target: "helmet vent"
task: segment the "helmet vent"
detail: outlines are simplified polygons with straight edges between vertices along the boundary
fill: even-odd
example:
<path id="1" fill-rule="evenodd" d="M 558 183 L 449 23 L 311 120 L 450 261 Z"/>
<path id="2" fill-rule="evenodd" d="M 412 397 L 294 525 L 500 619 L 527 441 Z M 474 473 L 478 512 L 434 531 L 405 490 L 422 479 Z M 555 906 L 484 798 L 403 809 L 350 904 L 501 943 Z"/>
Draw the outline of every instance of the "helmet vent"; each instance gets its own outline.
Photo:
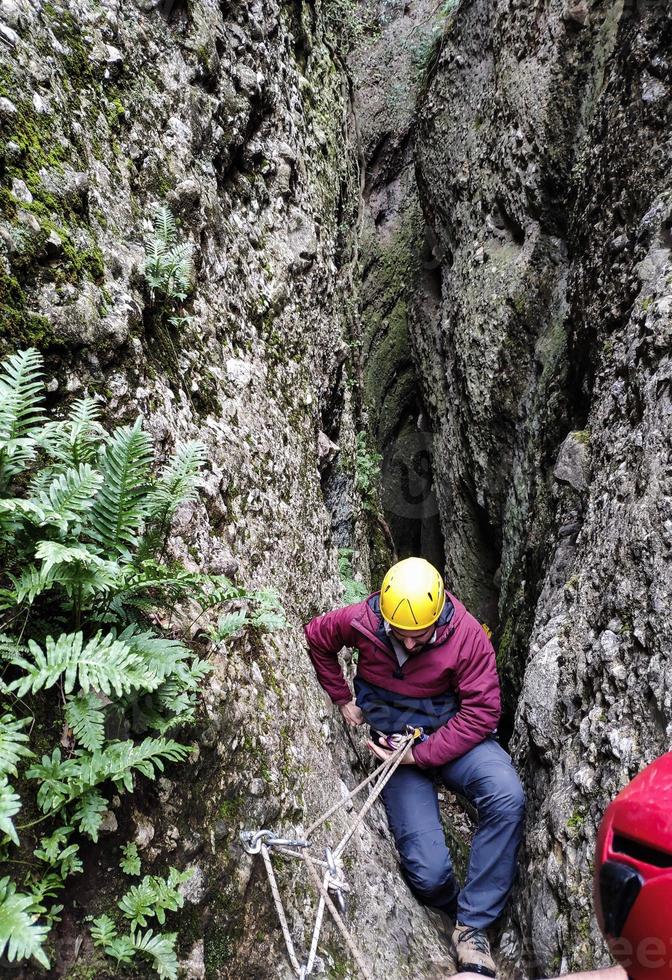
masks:
<path id="1" fill-rule="evenodd" d="M 613 851 L 620 854 L 628 856 L 640 862 L 661 868 L 672 868 L 672 854 L 661 851 L 619 834 L 615 834 L 613 839 L 612 846 Z"/>
<path id="2" fill-rule="evenodd" d="M 429 591 L 427 594 L 430 600 L 430 601 L 434 602 L 432 594 Z"/>

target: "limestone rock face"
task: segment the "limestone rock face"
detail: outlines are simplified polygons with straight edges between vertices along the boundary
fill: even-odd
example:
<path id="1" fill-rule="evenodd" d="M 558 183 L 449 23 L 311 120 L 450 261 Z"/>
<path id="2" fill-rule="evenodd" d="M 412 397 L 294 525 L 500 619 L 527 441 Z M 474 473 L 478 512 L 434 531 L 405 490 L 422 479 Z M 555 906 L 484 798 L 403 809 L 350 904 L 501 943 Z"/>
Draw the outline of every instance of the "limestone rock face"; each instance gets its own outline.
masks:
<path id="1" fill-rule="evenodd" d="M 370 2 L 361 7 L 368 13 L 363 23 L 371 35 L 350 54 L 363 165 L 361 229 L 360 236 L 361 381 L 372 433 L 382 457 L 381 502 L 400 557 L 421 553 L 441 567 L 443 563 L 443 549 L 433 477 L 433 438 L 415 365 L 413 320 L 416 308 L 434 310 L 436 300 L 433 289 L 434 261 L 425 244 L 427 229 L 422 213 L 415 168 L 416 104 L 423 85 L 423 63 L 442 23 L 433 0 L 413 2 Z"/>
<path id="2" fill-rule="evenodd" d="M 670 626 L 669 511 L 671 240 L 669 13 L 660 4 L 575 3 L 553 0 L 538 4 L 472 0 L 460 4 L 445 36 L 420 114 L 416 154 L 424 213 L 435 234 L 441 277 L 439 315 L 416 321 L 415 336 L 427 402 L 437 431 L 435 459 L 449 578 L 473 610 L 485 614 L 497 603 L 500 668 L 509 692 L 508 722 L 514 754 L 526 778 L 529 806 L 522 874 L 504 944 L 516 966 L 534 977 L 608 962 L 591 910 L 591 864 L 597 824 L 608 801 L 645 763 L 669 748 L 672 725 Z"/>
<path id="3" fill-rule="evenodd" d="M 33 344 L 46 353 L 53 410 L 88 391 L 101 394 L 109 426 L 142 414 L 160 455 L 169 452 L 177 439 L 198 438 L 209 447 L 202 499 L 179 509 L 170 545 L 171 554 L 192 568 L 226 574 L 250 587 L 276 586 L 288 612 L 291 628 L 269 638 L 232 640 L 209 651 L 215 669 L 208 679 L 191 761 L 134 799 L 114 798 L 103 841 L 88 858 L 86 881 L 62 913 L 54 975 L 68 975 L 77 954 L 84 968 L 93 954 L 84 915 L 112 907 L 128 884 L 117 872 L 119 840 L 136 839 L 146 872 L 159 873 L 171 862 L 194 870 L 180 922 L 179 954 L 187 976 L 257 978 L 292 976 L 261 865 L 243 853 L 238 836 L 241 828 L 275 828 L 294 837 L 337 798 L 339 780 L 351 786 L 353 759 L 339 719 L 314 680 L 299 624 L 339 602 L 341 592 L 331 525 L 319 469 L 338 454 L 352 460 L 357 419 L 349 396 L 352 378 L 346 339 L 352 336 L 353 214 L 358 202 L 357 157 L 348 82 L 341 59 L 325 32 L 321 6 L 306 2 L 131 2 L 127 0 L 1 0 L 1 64 L 0 354 Z M 353 886 L 351 928 L 376 976 L 429 978 L 445 967 L 447 951 L 433 924 L 402 883 L 381 812 L 376 810 L 355 837 L 348 877 Z M 194 247 L 194 285 L 171 323 L 154 305 L 144 276 L 145 244 L 157 205 L 170 206 L 181 239 Z M 298 947 L 307 951 L 315 903 L 300 867 L 290 866 L 279 875 Z M 366 575 L 368 556 L 351 466 L 342 468 L 340 492 L 349 505 L 337 515 L 339 543 L 355 548 L 358 570 Z M 355 975 L 337 933 L 328 924 L 320 951 L 321 975 Z M 95 956 L 95 976 L 113 975 L 113 964 Z M 333 820 L 331 838 L 344 829 L 345 814 Z"/>

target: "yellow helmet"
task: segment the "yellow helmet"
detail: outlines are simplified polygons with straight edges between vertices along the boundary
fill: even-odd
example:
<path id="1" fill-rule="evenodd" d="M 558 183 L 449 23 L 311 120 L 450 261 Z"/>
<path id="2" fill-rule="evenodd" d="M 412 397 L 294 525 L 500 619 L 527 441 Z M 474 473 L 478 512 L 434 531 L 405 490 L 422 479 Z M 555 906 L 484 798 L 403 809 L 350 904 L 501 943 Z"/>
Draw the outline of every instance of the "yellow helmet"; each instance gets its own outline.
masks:
<path id="1" fill-rule="evenodd" d="M 405 630 L 425 630 L 439 618 L 445 603 L 445 591 L 442 577 L 434 566 L 424 559 L 412 557 L 400 561 L 389 569 L 385 576 L 381 587 L 380 606 L 383 618 L 392 626 Z"/>

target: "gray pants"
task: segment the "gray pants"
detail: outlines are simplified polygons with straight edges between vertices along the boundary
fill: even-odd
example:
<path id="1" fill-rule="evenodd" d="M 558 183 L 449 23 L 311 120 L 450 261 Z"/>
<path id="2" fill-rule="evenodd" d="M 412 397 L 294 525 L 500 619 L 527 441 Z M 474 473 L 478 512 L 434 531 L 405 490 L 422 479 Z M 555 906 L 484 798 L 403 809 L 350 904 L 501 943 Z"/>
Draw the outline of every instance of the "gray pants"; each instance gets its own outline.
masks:
<path id="1" fill-rule="evenodd" d="M 488 738 L 465 754 L 438 769 L 424 770 L 412 765 L 402 765 L 396 771 L 382 793 L 390 826 L 400 857 L 405 878 L 417 898 L 425 904 L 457 915 L 459 923 L 484 929 L 502 913 L 515 876 L 517 856 L 522 837 L 524 810 L 524 796 L 520 781 L 509 756 L 494 739 Z M 437 776 L 450 789 L 469 799 L 478 811 L 478 828 L 473 841 L 465 884 L 461 891 L 454 876 L 452 860 L 446 844 L 439 812 L 437 792 L 434 782 Z"/>

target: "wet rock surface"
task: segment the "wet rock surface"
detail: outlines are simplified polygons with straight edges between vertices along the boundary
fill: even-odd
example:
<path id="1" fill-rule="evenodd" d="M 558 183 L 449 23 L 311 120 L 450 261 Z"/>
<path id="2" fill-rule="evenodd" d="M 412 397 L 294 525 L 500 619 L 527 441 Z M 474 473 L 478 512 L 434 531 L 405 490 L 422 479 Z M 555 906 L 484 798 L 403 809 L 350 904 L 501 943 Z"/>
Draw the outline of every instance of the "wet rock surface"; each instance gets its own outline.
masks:
<path id="1" fill-rule="evenodd" d="M 547 2 L 536 6 L 475 0 L 461 4 L 443 40 L 432 82 L 420 109 L 417 161 L 424 213 L 434 227 L 442 277 L 440 315 L 435 323 L 419 320 L 416 338 L 427 399 L 437 431 L 436 466 L 448 571 L 472 607 L 485 613 L 497 603 L 500 670 L 505 681 L 513 752 L 527 782 L 529 808 L 521 877 L 503 944 L 513 971 L 542 976 L 609 962 L 592 913 L 591 876 L 596 827 L 609 799 L 644 765 L 669 747 L 672 724 L 670 705 L 669 570 L 667 566 L 668 432 L 667 390 L 670 293 L 670 154 L 666 136 L 670 103 L 670 20 L 661 4 Z"/>
<path id="2" fill-rule="evenodd" d="M 62 923 L 55 931 L 55 975 L 114 975 L 114 965 L 93 950 L 84 916 L 112 908 L 127 884 L 118 873 L 119 844 L 134 838 L 147 873 L 162 873 L 170 863 L 194 868 L 179 918 L 178 954 L 187 976 L 255 978 L 292 975 L 261 864 L 242 852 L 240 829 L 271 827 L 298 838 L 311 819 L 334 802 L 338 779 L 352 786 L 354 761 L 339 719 L 318 687 L 304 649 L 300 623 L 340 601 L 335 545 L 354 547 L 359 572 L 367 573 L 368 547 L 351 467 L 343 469 L 341 494 L 350 501 L 342 529 L 333 532 L 319 468 L 353 452 L 356 421 L 347 341 L 353 334 L 352 268 L 356 254 L 357 150 L 348 80 L 333 37 L 326 37 L 321 8 L 307 3 L 157 3 L 2 0 L 1 16 L 0 298 L 3 320 L 0 354 L 33 344 L 47 355 L 52 410 L 89 391 L 100 394 L 108 425 L 143 415 L 159 454 L 168 454 L 177 439 L 198 438 L 208 446 L 208 464 L 200 500 L 179 509 L 169 552 L 190 567 L 229 575 L 249 587 L 277 587 L 292 625 L 276 637 L 232 640 L 208 650 L 214 669 L 206 684 L 190 762 L 128 799 L 113 799 L 101 845 L 88 852 L 86 878 L 67 894 Z M 376 810 L 355 837 L 347 872 L 353 885 L 351 927 L 376 976 L 431 977 L 444 970 L 447 955 L 443 938 L 403 885 L 381 811 Z M 194 282 L 174 324 L 153 304 L 143 275 L 146 239 L 156 205 L 170 206 L 181 238 L 194 248 Z M 299 948 L 309 946 L 315 900 L 301 867 L 289 866 L 278 873 Z M 355 975 L 336 929 L 326 924 L 318 976 Z M 335 818 L 323 844 L 343 830 L 348 815 Z M 194 610 L 184 609 L 182 628 L 189 629 Z"/>
<path id="3" fill-rule="evenodd" d="M 92 947 L 84 917 L 112 906 L 124 885 L 117 871 L 119 842 L 135 839 L 146 871 L 159 874 L 171 863 L 193 868 L 180 921 L 179 957 L 186 976 L 255 978 L 292 975 L 261 866 L 240 848 L 239 830 L 269 826 L 295 837 L 361 774 L 340 722 L 313 679 L 299 624 L 340 601 L 337 548 L 352 548 L 360 577 L 390 558 L 356 487 L 356 433 L 366 428 L 383 452 L 384 504 L 400 550 L 421 550 L 446 566 L 448 585 L 495 630 L 507 707 L 503 728 L 525 780 L 530 804 L 521 875 L 502 940 L 504 977 L 538 976 L 607 962 L 591 911 L 591 864 L 596 828 L 607 801 L 672 737 L 670 400 L 672 197 L 669 139 L 672 32 L 665 4 L 600 0 L 363 3 L 364 33 L 347 63 L 332 28 L 345 11 L 343 3 L 253 3 L 0 0 L 0 354 L 33 344 L 47 355 L 52 410 L 89 391 L 100 394 L 108 425 L 143 416 L 161 454 L 187 436 L 205 441 L 209 459 L 201 500 L 179 509 L 169 550 L 188 566 L 228 575 L 250 587 L 277 586 L 292 625 L 281 634 L 228 641 L 208 651 L 215 669 L 206 684 L 191 762 L 126 800 L 114 795 L 83 883 L 66 895 L 54 975 L 114 974 Z M 439 922 L 415 903 L 400 878 L 383 811 L 376 807 L 356 839 L 347 872 L 354 885 L 350 923 L 376 977 L 437 979 L 454 971 Z M 194 254 L 194 285 L 171 324 L 152 301 L 143 272 L 153 209 L 168 204 Z M 293 931 L 306 948 L 315 902 L 300 867 L 279 871 Z M 336 930 L 328 926 L 318 965 L 322 976 L 355 976 Z M 337 837 L 352 814 L 338 816 L 320 844 Z M 469 830 L 456 815 L 456 848 Z"/>

